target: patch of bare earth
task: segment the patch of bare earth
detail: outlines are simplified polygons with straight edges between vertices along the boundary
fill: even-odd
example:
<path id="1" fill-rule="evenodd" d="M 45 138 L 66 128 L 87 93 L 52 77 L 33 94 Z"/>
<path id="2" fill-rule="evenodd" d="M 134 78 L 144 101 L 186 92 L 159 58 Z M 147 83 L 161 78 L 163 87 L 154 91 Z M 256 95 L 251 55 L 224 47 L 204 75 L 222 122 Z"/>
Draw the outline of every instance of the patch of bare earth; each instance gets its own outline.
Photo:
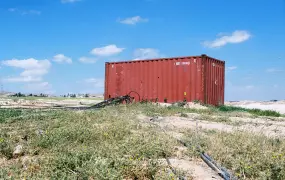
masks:
<path id="1" fill-rule="evenodd" d="M 247 131 L 255 133 L 260 133 L 272 137 L 285 137 L 285 118 L 277 118 L 273 121 L 274 120 L 267 120 L 263 118 L 253 118 L 233 117 L 229 117 L 227 122 L 215 122 L 211 119 L 207 120 L 202 115 L 194 113 L 188 113 L 189 118 L 175 116 L 159 118 L 154 122 L 164 128 L 171 129 L 196 129 L 197 124 L 200 130 L 215 130 L 219 131 L 232 132 L 237 130 L 240 131 Z M 220 117 L 214 117 L 217 119 Z"/>
<path id="2" fill-rule="evenodd" d="M 0 158 L 0 168 L 1 168 L 7 165 L 7 159 L 5 158 Z"/>
<path id="3" fill-rule="evenodd" d="M 175 157 L 171 157 L 169 160 L 170 165 L 175 169 L 184 171 L 187 175 L 192 177 L 192 179 L 197 180 L 214 180 L 214 179 L 218 180 L 222 180 L 222 178 L 213 170 L 200 159 L 195 158 L 191 158 L 186 155 L 185 155 L 188 148 L 186 147 L 180 146 L 182 147 L 175 147 L 176 156 Z M 167 128 L 166 134 L 177 139 L 181 139 L 183 136 L 183 134 L 178 132 L 175 130 L 168 130 Z M 140 114 L 140 115 L 137 116 L 139 120 L 140 120 L 145 123 L 150 123 L 150 118 Z M 163 120 L 164 122 L 164 118 L 158 118 L 158 121 L 162 122 Z M 167 164 L 167 162 L 164 158 L 163 160 L 160 160 L 165 164 Z M 162 127 L 160 123 L 158 125 L 164 129 L 163 126 Z M 153 122 L 156 123 L 158 122 Z"/>
<path id="4" fill-rule="evenodd" d="M 198 103 L 189 102 L 185 104 L 184 107 L 184 108 L 188 108 L 201 109 L 209 109 L 207 107 L 202 105 Z M 164 107 L 168 107 L 172 105 L 173 104 L 167 103 L 158 103 L 159 106 Z"/>
<path id="5" fill-rule="evenodd" d="M 196 180 L 204 180 L 223 179 L 219 177 L 216 172 L 215 172 L 207 166 L 204 162 L 198 161 L 191 161 L 183 159 L 179 159 L 175 158 L 173 159 L 169 159 L 170 162 L 173 167 L 177 169 L 180 169 L 186 172 L 190 172 L 193 179 Z"/>
<path id="6" fill-rule="evenodd" d="M 62 107 L 84 107 L 89 105 L 98 103 L 102 101 L 103 100 L 99 100 L 81 99 L 74 99 L 60 100 L 40 99 L 33 100 L 17 99 L 0 99 L 0 107 L 3 108 L 29 108 L 33 109 L 38 108 L 43 108 Z"/>
<path id="7" fill-rule="evenodd" d="M 251 123 L 247 123 L 241 119 L 239 119 L 239 122 L 243 122 L 246 123 L 241 125 L 235 126 L 237 125 L 231 125 L 222 123 L 197 120 L 189 118 L 177 117 L 166 117 L 161 120 L 162 121 L 156 122 L 163 127 L 169 128 L 172 129 L 176 128 L 185 129 L 189 128 L 190 129 L 195 129 L 196 127 L 196 123 L 198 124 L 198 128 L 202 130 L 216 130 L 221 131 L 232 132 L 237 130 L 242 131 L 247 131 L 255 133 L 259 133 L 272 137 L 285 137 L 285 122 L 259 123 L 261 122 Z"/>
<path id="8" fill-rule="evenodd" d="M 264 102 L 260 101 L 260 102 L 251 101 L 247 101 L 229 102 L 224 103 L 227 105 L 240 107 L 252 109 L 272 110 L 276 111 L 282 114 L 285 114 L 285 100 L 281 100 L 283 101 L 269 102 Z"/>
<path id="9" fill-rule="evenodd" d="M 153 118 L 142 115 L 138 115 L 138 117 L 141 121 L 155 124 L 162 128 L 167 134 L 179 140 L 183 135 L 180 130 L 191 129 L 196 129 L 198 125 L 199 131 L 208 130 L 223 131 L 227 132 L 242 131 L 252 132 L 258 134 L 263 134 L 267 136 L 274 137 L 280 137 L 285 138 L 285 118 L 280 117 L 278 118 L 273 117 L 268 118 L 264 117 L 252 118 L 248 116 L 238 117 L 230 117 L 230 113 L 226 118 L 222 116 L 209 116 L 210 119 L 207 120 L 204 115 L 195 113 L 188 113 L 187 116 L 189 117 L 172 116 L 168 117 L 159 117 Z M 191 172 L 191 176 L 195 179 L 219 179 L 220 177 L 210 168 L 203 162 L 194 159 L 190 159 L 186 156 L 182 156 L 178 154 L 177 157 L 170 159 L 172 166 L 178 169 L 181 169 L 187 172 Z M 213 122 L 219 120 L 219 118 L 225 118 L 225 122 Z"/>

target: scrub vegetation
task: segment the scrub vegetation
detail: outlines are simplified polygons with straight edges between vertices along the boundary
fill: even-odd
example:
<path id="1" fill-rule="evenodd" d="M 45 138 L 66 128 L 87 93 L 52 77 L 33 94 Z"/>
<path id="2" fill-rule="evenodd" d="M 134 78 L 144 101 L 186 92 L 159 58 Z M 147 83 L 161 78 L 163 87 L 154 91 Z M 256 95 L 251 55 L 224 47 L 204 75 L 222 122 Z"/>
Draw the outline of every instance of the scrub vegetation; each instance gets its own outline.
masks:
<path id="1" fill-rule="evenodd" d="M 180 176 L 188 176 L 191 180 L 191 172 L 178 171 L 174 174 L 167 165 L 161 161 L 167 157 L 175 157 L 175 147 L 182 146 L 176 139 L 171 137 L 159 128 L 138 118 L 139 114 L 149 118 L 157 116 L 172 116 L 180 112 L 182 118 L 187 118 L 187 113 L 195 113 L 206 116 L 226 115 L 242 111 L 259 116 L 279 116 L 275 112 L 253 111 L 230 107 L 221 107 L 217 108 L 211 107 L 204 109 L 192 109 L 180 107 L 162 107 L 146 103 L 148 104 L 137 104 L 108 107 L 98 110 L 77 111 L 67 110 L 32 110 L 10 109 L 0 109 L 0 177 L 16 179 L 174 179 Z M 191 145 L 197 143 L 219 163 L 228 169 L 240 179 L 285 179 L 285 139 L 276 137 L 272 138 L 259 134 L 253 134 L 249 132 L 223 132 L 212 130 L 201 130 L 197 139 L 193 130 L 188 129 L 183 131 L 176 131 L 183 134 L 183 140 Z M 198 159 L 197 154 L 192 148 L 188 148 L 186 155 L 191 158 Z M 222 123 L 228 121 L 227 118 L 216 120 Z M 15 153 L 15 147 L 21 147 L 19 152 Z"/>

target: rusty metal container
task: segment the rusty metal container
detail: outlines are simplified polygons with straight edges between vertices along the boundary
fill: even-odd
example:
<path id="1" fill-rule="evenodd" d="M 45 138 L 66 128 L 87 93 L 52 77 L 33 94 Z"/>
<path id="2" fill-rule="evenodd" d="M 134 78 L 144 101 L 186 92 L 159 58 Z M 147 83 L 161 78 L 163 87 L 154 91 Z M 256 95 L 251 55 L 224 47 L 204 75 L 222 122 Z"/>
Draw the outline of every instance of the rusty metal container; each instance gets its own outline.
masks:
<path id="1" fill-rule="evenodd" d="M 118 96 L 129 94 L 134 97 L 136 101 L 141 101 L 146 100 L 151 101 L 172 103 L 186 100 L 187 102 L 198 101 L 205 104 L 216 105 L 224 105 L 225 71 L 225 62 L 205 55 L 200 56 L 178 57 L 145 60 L 118 62 L 107 62 L 105 65 L 105 89 L 104 98 L 106 99 Z"/>

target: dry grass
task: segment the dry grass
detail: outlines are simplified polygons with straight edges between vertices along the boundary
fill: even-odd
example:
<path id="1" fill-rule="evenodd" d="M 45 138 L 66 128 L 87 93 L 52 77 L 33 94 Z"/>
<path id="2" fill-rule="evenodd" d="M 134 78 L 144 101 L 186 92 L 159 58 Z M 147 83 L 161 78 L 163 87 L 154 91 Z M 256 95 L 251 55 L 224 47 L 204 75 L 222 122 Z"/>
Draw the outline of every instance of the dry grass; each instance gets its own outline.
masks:
<path id="1" fill-rule="evenodd" d="M 171 176 L 157 160 L 166 156 L 170 156 L 176 143 L 174 139 L 165 138 L 164 134 L 151 127 L 142 126 L 138 126 L 139 122 L 134 119 L 135 113 L 130 109 L 121 107 L 117 108 L 110 108 L 97 111 L 74 112 L 70 111 L 48 111 L 50 112 L 29 111 L 30 116 L 23 116 L 26 112 L 16 113 L 14 116 L 8 117 L 0 125 L 0 158 L 5 158 L 9 165 L 0 168 L 0 177 L 12 177 L 16 179 L 25 178 L 39 179 L 43 178 L 62 179 L 121 179 L 125 178 L 140 179 L 155 179 L 162 177 L 165 179 L 171 179 Z M 29 163 L 25 169 L 21 158 L 13 159 L 12 156 L 13 148 L 20 143 L 24 148 L 23 156 L 32 158 L 36 163 Z M 42 136 L 37 132 L 42 132 Z M 28 138 L 23 141 L 23 137 Z"/>
<path id="2" fill-rule="evenodd" d="M 137 119 L 137 115 L 141 113 L 150 116 L 169 116 L 179 113 L 184 117 L 189 113 L 198 113 L 205 117 L 210 118 L 217 116 L 222 117 L 211 120 L 228 123 L 229 112 L 223 112 L 213 108 L 203 109 L 187 109 L 179 107 L 165 108 L 147 104 L 136 104 L 128 106 L 109 107 L 101 110 L 83 111 L 48 110 L 44 111 L 36 110 L 6 110 L 0 109 L 0 160 L 6 159 L 0 165 L 0 177 L 19 179 L 136 179 L 172 179 L 176 176 L 167 171 L 167 167 L 157 160 L 174 155 L 174 147 L 179 145 L 177 141 L 160 131 L 157 127 L 143 124 Z M 262 135 L 255 135 L 251 133 L 241 132 L 228 133 L 213 131 L 204 131 L 199 134 L 199 144 L 217 161 L 232 171 L 241 179 L 285 179 L 285 139 L 268 138 Z M 194 145 L 197 141 L 191 131 L 184 132 L 186 142 Z M 21 157 L 13 157 L 13 148 L 19 144 L 23 146 L 23 153 Z M 189 149 L 188 156 L 196 157 L 196 153 Z"/>
<path id="3" fill-rule="evenodd" d="M 218 162 L 235 173 L 236 176 L 240 179 L 268 179 L 281 180 L 285 179 L 285 140 L 276 138 L 269 138 L 260 134 L 261 135 L 256 135 L 251 133 L 245 132 L 237 132 L 231 133 L 212 131 L 204 131 L 199 133 L 199 143 L 204 150 L 209 154 Z M 189 132 L 189 130 L 184 138 L 189 144 L 195 144 L 194 132 Z M 193 155 L 195 153 L 190 151 Z"/>
<path id="4" fill-rule="evenodd" d="M 247 112 L 253 115 L 257 116 L 261 116 L 276 117 L 281 117 L 282 115 L 278 112 L 271 110 L 267 110 L 253 109 L 249 109 L 240 107 L 230 106 L 221 106 L 216 108 L 218 111 L 227 112 Z"/>
<path id="5" fill-rule="evenodd" d="M 188 130 L 183 132 L 186 135 L 184 140 L 193 145 L 197 143 L 218 162 L 233 172 L 240 179 L 273 179 L 280 180 L 285 179 L 285 139 L 279 138 L 270 138 L 264 135 L 241 131 L 236 131 L 232 133 L 220 132 L 214 130 L 204 131 L 199 133 L 199 137 L 197 140 L 193 131 Z M 229 108 L 229 110 L 220 110 L 216 108 L 202 109 L 186 109 L 174 107 L 168 108 L 162 108 L 153 106 L 147 107 L 144 106 L 139 108 L 147 115 L 157 114 L 163 116 L 169 116 L 179 112 L 182 113 L 200 113 L 199 120 L 203 120 L 217 122 L 239 126 L 244 122 L 240 122 L 232 121 L 228 118 L 232 116 L 252 117 L 251 113 L 258 113 L 253 115 L 257 117 L 257 114 L 268 116 L 273 115 L 273 117 L 279 116 L 278 113 L 271 111 L 266 111 L 256 110 L 249 112 L 242 112 L 241 109 Z M 192 151 L 197 148 L 192 147 L 189 152 L 189 156 L 197 156 L 197 152 Z"/>

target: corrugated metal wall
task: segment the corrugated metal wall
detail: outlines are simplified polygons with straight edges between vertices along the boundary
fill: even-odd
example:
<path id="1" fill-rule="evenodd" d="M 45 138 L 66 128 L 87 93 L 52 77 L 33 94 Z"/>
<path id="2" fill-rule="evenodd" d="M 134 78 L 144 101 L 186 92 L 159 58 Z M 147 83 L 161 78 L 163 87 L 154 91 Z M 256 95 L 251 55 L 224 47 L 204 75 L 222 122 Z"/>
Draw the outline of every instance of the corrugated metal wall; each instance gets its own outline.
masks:
<path id="1" fill-rule="evenodd" d="M 167 101 L 168 103 L 186 100 L 189 101 L 199 100 L 206 103 L 216 105 L 219 103 L 223 105 L 223 98 L 224 90 L 223 86 L 224 74 L 224 62 L 222 61 L 215 60 L 206 56 L 198 56 L 196 57 L 181 57 L 173 58 L 138 61 L 133 61 L 113 63 L 106 63 L 105 86 L 105 99 L 112 97 L 125 95 L 132 91 L 134 91 L 131 95 L 135 97 L 136 100 L 149 100 L 161 102 Z"/>
<path id="2" fill-rule="evenodd" d="M 225 62 L 212 58 L 206 56 L 202 57 L 202 62 L 204 62 L 204 74 L 205 84 L 204 82 L 205 90 L 205 96 L 204 101 L 206 104 L 219 105 L 224 104 L 224 95 L 225 67 Z"/>

